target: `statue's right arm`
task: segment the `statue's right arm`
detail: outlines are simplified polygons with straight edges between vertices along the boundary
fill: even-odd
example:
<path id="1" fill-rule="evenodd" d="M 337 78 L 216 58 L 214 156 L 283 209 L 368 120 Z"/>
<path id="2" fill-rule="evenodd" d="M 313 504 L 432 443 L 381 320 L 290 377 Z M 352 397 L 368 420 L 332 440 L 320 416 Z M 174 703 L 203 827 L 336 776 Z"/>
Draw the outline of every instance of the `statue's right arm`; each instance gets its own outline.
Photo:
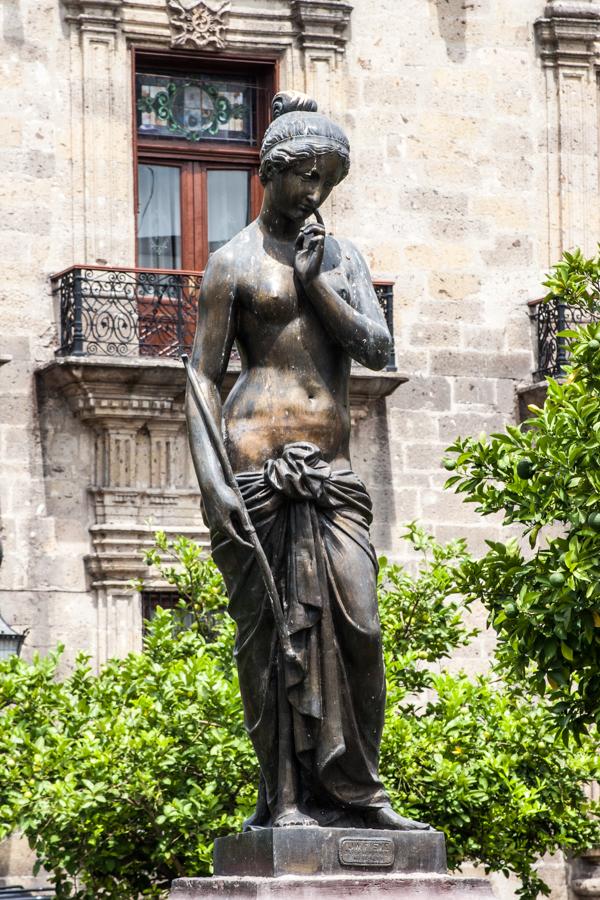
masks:
<path id="1" fill-rule="evenodd" d="M 220 435 L 222 431 L 222 416 L 220 392 L 235 335 L 235 280 L 234 263 L 228 248 L 226 247 L 211 256 L 204 274 L 198 305 L 197 327 L 190 361 L 197 374 L 201 389 Z M 236 541 L 244 540 L 240 530 L 239 500 L 226 482 L 221 466 L 188 385 L 186 396 L 186 412 L 191 452 L 202 495 L 209 526 L 227 534 Z"/>

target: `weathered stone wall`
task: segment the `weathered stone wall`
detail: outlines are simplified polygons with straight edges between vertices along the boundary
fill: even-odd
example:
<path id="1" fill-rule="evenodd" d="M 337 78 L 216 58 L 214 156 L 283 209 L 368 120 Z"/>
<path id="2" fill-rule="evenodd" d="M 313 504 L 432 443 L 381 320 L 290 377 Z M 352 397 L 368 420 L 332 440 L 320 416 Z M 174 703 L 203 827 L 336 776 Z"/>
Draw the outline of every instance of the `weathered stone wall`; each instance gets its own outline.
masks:
<path id="1" fill-rule="evenodd" d="M 412 379 L 387 401 L 387 416 L 360 424 L 359 445 L 373 446 L 375 434 L 388 434 L 388 459 L 371 479 L 376 505 L 386 509 L 382 547 L 397 553 L 401 523 L 417 518 L 445 539 L 463 533 L 478 547 L 491 528 L 441 488 L 445 473 L 439 466 L 445 447 L 458 435 L 489 433 L 515 417 L 515 382 L 530 377 L 533 366 L 527 300 L 540 295 L 542 274 L 548 265 L 544 81 L 533 43 L 533 21 L 542 10 L 537 0 L 506 2 L 406 2 L 400 11 L 394 0 L 384 0 L 375 7 L 356 3 L 346 59 L 346 112 L 340 111 L 351 134 L 353 170 L 334 200 L 335 219 L 363 248 L 373 271 L 395 281 L 395 321 L 398 367 Z M 393 503 L 388 489 L 392 471 Z"/>
<path id="2" fill-rule="evenodd" d="M 514 417 L 514 383 L 528 378 L 533 367 L 526 301 L 540 292 L 541 275 L 549 264 L 545 87 L 542 69 L 534 48 L 533 23 L 541 11 L 539 1 L 456 3 L 408 0 L 399 11 L 395 0 L 384 0 L 375 7 L 359 0 L 352 14 L 351 31 L 344 55 L 313 49 L 302 54 L 284 3 L 278 3 L 268 42 L 277 43 L 282 54 L 281 84 L 311 88 L 324 108 L 344 122 L 352 143 L 353 168 L 324 213 L 332 230 L 351 236 L 365 253 L 374 275 L 395 281 L 395 323 L 399 368 L 412 379 L 355 426 L 354 463 L 371 487 L 377 513 L 375 537 L 379 549 L 397 555 L 402 553 L 401 524 L 417 517 L 443 538 L 465 533 L 479 547 L 490 526 L 441 489 L 444 474 L 438 465 L 445 447 L 456 435 L 491 430 Z M 0 312 L 4 339 L 15 360 L 0 371 L 4 395 L 2 445 L 4 463 L 0 493 L 7 556 L 0 576 L 5 614 L 17 627 L 36 621 L 30 643 L 42 647 L 56 639 L 47 629 L 48 591 L 80 598 L 86 589 L 82 559 L 89 550 L 91 511 L 83 487 L 90 474 L 85 438 L 70 439 L 74 416 L 61 398 L 52 402 L 66 420 L 51 458 L 43 459 L 33 370 L 52 359 L 57 342 L 55 313 L 48 280 L 50 273 L 75 262 L 133 263 L 133 193 L 131 171 L 128 43 L 142 44 L 153 20 L 164 42 L 169 34 L 162 2 L 128 5 L 119 25 L 108 16 L 102 27 L 91 21 L 70 24 L 60 3 L 12 1 L 3 6 L 5 52 L 1 63 L 8 88 L 6 108 L 12 111 L 2 149 L 6 214 L 0 224 L 5 265 Z M 65 495 L 60 516 L 46 504 L 57 483 L 53 466 L 73 468 L 73 497 L 66 516 Z M 242 14 L 231 33 L 242 43 L 259 27 L 256 18 L 243 27 Z M 92 4 L 71 3 L 65 13 L 81 17 Z"/>
<path id="3" fill-rule="evenodd" d="M 17 629 L 30 628 L 26 652 L 35 647 L 44 650 L 64 638 L 70 646 L 88 646 L 84 632 L 93 627 L 85 610 L 90 604 L 83 575 L 83 555 L 87 550 L 87 512 L 80 495 L 75 495 L 66 523 L 57 529 L 55 520 L 48 516 L 47 493 L 51 489 L 44 472 L 34 369 L 52 357 L 57 344 L 56 322 L 48 275 L 67 263 L 74 253 L 71 192 L 73 164 L 70 129 L 69 40 L 58 3 L 47 0 L 38 2 L 6 1 L 0 12 L 3 42 L 0 64 L 3 93 L 3 119 L 0 144 L 1 193 L 0 254 L 4 264 L 0 284 L 0 330 L 3 353 L 10 353 L 14 359 L 0 371 L 0 509 L 5 557 L 0 576 L 0 612 Z M 68 455 L 72 448 L 65 433 L 62 451 Z"/>

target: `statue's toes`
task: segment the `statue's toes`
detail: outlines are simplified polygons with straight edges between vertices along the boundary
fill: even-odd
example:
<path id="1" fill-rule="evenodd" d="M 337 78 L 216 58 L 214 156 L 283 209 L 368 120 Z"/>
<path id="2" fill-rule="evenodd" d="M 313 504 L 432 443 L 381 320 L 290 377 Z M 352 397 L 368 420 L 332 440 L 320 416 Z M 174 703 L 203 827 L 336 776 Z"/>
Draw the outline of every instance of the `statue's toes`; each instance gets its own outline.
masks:
<path id="1" fill-rule="evenodd" d="M 403 817 L 394 811 L 390 806 L 372 810 L 369 819 L 370 827 L 394 830 L 409 831 L 433 831 L 435 830 L 431 825 L 407 818 Z"/>
<path id="2" fill-rule="evenodd" d="M 283 812 L 274 819 L 273 827 L 288 827 L 292 826 L 313 827 L 319 826 L 316 820 L 297 809 L 294 809 Z"/>

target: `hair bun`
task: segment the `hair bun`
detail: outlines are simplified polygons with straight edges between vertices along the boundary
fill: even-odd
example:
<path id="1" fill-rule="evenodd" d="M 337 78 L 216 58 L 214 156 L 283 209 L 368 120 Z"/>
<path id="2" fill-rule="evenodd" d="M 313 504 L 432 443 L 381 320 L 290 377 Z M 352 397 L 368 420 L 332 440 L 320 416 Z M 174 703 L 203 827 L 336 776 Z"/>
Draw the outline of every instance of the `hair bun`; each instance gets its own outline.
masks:
<path id="1" fill-rule="evenodd" d="M 297 111 L 308 112 L 317 112 L 317 103 L 307 95 L 301 92 L 293 91 L 283 91 L 276 94 L 272 102 L 272 118 L 275 119 L 284 114 Z"/>

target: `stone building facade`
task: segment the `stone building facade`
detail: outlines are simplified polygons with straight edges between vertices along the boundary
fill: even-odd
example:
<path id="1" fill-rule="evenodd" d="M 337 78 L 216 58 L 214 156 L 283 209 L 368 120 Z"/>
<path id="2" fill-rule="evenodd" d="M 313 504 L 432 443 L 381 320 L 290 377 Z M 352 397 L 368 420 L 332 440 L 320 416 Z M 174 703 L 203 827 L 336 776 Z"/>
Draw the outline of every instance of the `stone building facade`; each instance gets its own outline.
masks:
<path id="1" fill-rule="evenodd" d="M 397 371 L 353 373 L 353 464 L 372 492 L 376 513 L 374 537 L 378 550 L 403 559 L 402 524 L 416 518 L 443 539 L 465 534 L 476 551 L 495 528 L 443 491 L 442 451 L 456 436 L 493 430 L 518 417 L 519 397 L 527 397 L 536 365 L 529 302 L 540 295 L 542 276 L 563 249 L 578 245 L 593 253 L 599 236 L 598 188 L 600 1 L 583 0 L 365 0 L 53 0 L 4 0 L 1 10 L 3 109 L 0 154 L 2 173 L 0 351 L 13 357 L 0 371 L 0 507 L 5 559 L 0 575 L 0 612 L 16 630 L 30 629 L 24 653 L 66 643 L 66 665 L 82 649 L 98 662 L 141 646 L 142 604 L 129 581 L 147 573 L 140 555 L 157 527 L 207 540 L 185 438 L 182 367 L 154 341 L 141 353 L 141 323 L 154 301 L 179 303 L 194 281 L 178 281 L 178 294 L 144 280 L 139 232 L 140 163 L 155 175 L 164 151 L 142 143 L 134 75 L 175 70 L 178 78 L 201 70 L 255 80 L 257 108 L 276 87 L 306 90 L 345 128 L 351 141 L 353 168 L 323 210 L 327 227 L 354 240 L 366 255 L 374 278 L 392 289 Z M 76 309 L 100 322 L 126 296 L 128 335 L 94 346 Z M 191 151 L 181 155 L 182 179 L 216 164 L 252 169 L 251 150 L 204 158 Z M 484 636 L 461 666 L 484 667 L 490 649 Z M 206 198 L 193 188 L 185 216 L 206 215 Z M 558 897 L 565 894 L 565 866 L 554 862 Z M 260 199 L 253 185 L 247 208 Z"/>

